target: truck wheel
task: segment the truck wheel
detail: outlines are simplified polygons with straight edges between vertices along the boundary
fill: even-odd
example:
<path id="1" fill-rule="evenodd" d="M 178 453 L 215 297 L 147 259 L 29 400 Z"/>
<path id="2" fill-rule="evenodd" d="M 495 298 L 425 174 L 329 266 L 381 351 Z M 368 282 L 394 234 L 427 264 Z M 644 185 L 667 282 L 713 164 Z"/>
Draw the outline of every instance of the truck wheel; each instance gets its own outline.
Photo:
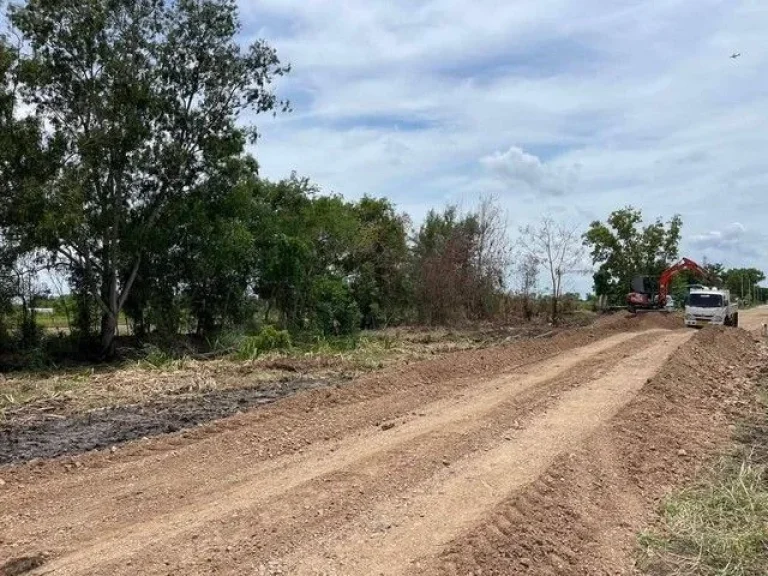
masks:
<path id="1" fill-rule="evenodd" d="M 734 316 L 733 321 L 733 325 L 734 327 L 738 327 L 739 325 L 739 316 L 737 312 Z"/>

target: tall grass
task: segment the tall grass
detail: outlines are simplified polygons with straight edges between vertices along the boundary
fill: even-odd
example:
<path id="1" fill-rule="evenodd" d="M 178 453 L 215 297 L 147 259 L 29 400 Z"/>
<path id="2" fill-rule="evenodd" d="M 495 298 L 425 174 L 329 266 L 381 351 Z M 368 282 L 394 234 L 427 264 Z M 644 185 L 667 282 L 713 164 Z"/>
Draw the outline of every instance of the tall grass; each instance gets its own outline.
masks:
<path id="1" fill-rule="evenodd" d="M 712 476 L 696 486 L 669 497 L 663 505 L 661 528 L 640 536 L 641 553 L 640 565 L 648 574 L 670 576 L 763 576 L 768 574 L 768 488 L 766 467 L 754 464 L 747 460 L 739 464 L 726 460 L 712 472 Z"/>

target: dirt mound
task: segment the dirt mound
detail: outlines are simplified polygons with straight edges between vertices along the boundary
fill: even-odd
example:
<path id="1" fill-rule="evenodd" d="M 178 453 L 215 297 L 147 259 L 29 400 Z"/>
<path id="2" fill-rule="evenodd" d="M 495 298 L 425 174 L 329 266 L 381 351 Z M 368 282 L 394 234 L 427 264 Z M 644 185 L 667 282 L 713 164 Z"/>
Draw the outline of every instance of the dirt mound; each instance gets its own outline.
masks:
<path id="1" fill-rule="evenodd" d="M 750 361 L 759 357 L 755 341 L 744 331 L 710 327 L 697 334 L 676 353 L 661 372 L 646 385 L 640 395 L 578 452 L 559 459 L 543 477 L 496 509 L 485 524 L 454 543 L 432 566 L 418 571 L 420 575 L 471 574 L 497 575 L 522 573 L 534 575 L 600 575 L 633 574 L 632 561 L 637 532 L 647 525 L 649 514 L 667 491 L 691 477 L 700 464 L 728 442 L 731 410 L 740 407 L 740 413 L 751 396 Z"/>
<path id="2" fill-rule="evenodd" d="M 627 312 L 621 312 L 602 317 L 595 322 L 595 329 L 602 330 L 613 330 L 624 331 L 645 330 L 654 328 L 675 330 L 680 329 L 685 327 L 683 316 L 679 313 L 653 312 L 647 312 L 635 314 L 631 314 Z"/>

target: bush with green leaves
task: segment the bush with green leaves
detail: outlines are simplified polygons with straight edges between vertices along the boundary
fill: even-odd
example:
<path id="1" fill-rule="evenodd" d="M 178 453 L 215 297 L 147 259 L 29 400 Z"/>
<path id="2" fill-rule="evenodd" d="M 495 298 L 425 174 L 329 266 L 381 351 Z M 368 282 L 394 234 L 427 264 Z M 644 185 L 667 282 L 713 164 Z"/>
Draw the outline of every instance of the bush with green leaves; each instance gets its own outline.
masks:
<path id="1" fill-rule="evenodd" d="M 359 331 L 362 317 L 357 303 L 354 299 L 349 288 L 341 278 L 325 276 L 317 279 L 313 287 L 313 298 L 315 302 L 314 315 L 315 313 L 314 323 L 317 329 L 326 335 L 347 335 L 354 334 Z"/>
<path id="2" fill-rule="evenodd" d="M 272 326 L 265 326 L 260 333 L 254 336 L 246 336 L 240 342 L 234 355 L 237 360 L 251 360 L 257 358 L 259 355 L 278 350 L 288 350 L 292 345 L 292 341 L 289 333 L 284 330 L 278 330 Z"/>

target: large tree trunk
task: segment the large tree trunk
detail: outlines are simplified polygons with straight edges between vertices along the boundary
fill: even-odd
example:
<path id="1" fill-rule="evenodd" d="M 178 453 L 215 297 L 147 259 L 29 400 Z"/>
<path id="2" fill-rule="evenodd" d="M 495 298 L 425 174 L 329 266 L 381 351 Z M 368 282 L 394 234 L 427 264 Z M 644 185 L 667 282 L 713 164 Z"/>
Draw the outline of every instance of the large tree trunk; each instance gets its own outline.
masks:
<path id="1" fill-rule="evenodd" d="M 117 271 L 113 269 L 109 271 L 104 279 L 103 295 L 106 308 L 102 314 L 100 341 L 102 355 L 108 358 L 114 355 L 115 338 L 120 307 L 117 282 Z"/>
<path id="2" fill-rule="evenodd" d="M 559 297 L 555 294 L 553 294 L 552 299 L 552 325 L 556 325 L 558 321 L 558 303 Z"/>
<path id="3" fill-rule="evenodd" d="M 107 313 L 103 313 L 102 317 L 100 341 L 101 345 L 101 352 L 104 357 L 109 358 L 113 356 L 115 351 L 115 339 L 117 324 L 117 314 Z"/>

